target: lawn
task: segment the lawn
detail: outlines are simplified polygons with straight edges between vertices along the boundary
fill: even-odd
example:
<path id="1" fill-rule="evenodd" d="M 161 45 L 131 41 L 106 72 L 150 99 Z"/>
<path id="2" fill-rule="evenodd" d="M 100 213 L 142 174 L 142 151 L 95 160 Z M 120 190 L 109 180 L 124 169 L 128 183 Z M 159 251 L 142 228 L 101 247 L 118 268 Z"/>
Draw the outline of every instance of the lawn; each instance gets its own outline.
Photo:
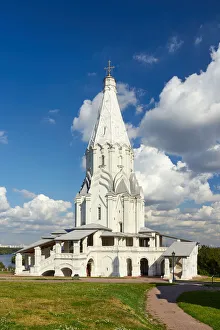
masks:
<path id="1" fill-rule="evenodd" d="M 212 282 L 212 277 L 208 276 L 199 276 L 193 279 L 193 283 L 194 281 L 205 282 Z M 220 277 L 214 277 L 214 283 L 217 282 L 219 282 L 220 284 Z"/>
<path id="2" fill-rule="evenodd" d="M 145 301 L 146 291 L 154 286 L 151 284 L 130 284 L 88 283 L 72 282 L 68 283 L 0 282 L 0 330 L 39 330 L 43 329 L 48 330 L 79 330 L 83 329 L 96 330 L 101 330 L 105 329 L 114 330 L 144 330 L 149 329 L 156 330 L 163 329 L 163 327 L 154 323 L 146 317 L 145 310 Z"/>
<path id="3" fill-rule="evenodd" d="M 184 311 L 200 321 L 207 324 L 213 328 L 213 330 L 220 330 L 220 291 L 196 291 L 194 292 L 186 292 L 179 296 L 178 300 L 178 304 Z"/>

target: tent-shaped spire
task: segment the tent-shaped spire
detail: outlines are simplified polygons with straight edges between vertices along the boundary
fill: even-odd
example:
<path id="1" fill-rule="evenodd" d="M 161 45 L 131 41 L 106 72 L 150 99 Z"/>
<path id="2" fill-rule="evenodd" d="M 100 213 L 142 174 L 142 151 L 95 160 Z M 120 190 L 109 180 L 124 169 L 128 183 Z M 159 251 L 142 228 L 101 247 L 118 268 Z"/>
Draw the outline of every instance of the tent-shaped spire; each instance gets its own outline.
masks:
<path id="1" fill-rule="evenodd" d="M 121 113 L 117 97 L 116 83 L 115 79 L 111 75 L 111 69 L 110 60 L 107 69 L 107 75 L 104 80 L 104 85 L 103 96 L 97 119 L 88 147 L 92 147 L 97 144 L 102 145 L 106 143 L 113 145 L 117 143 L 121 145 L 126 145 L 130 148 L 130 143 L 125 126 Z"/>

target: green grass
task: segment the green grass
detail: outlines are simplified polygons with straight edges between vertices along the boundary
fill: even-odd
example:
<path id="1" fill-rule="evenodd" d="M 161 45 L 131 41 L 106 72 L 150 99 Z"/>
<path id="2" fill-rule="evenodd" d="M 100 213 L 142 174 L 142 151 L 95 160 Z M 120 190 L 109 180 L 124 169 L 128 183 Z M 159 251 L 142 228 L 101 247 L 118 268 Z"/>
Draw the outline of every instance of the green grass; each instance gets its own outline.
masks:
<path id="1" fill-rule="evenodd" d="M 192 280 L 194 283 L 194 281 L 198 282 L 196 281 L 203 282 L 212 282 L 212 277 L 208 276 L 199 276 L 197 277 Z M 214 282 L 220 282 L 220 277 L 214 277 Z"/>
<path id="2" fill-rule="evenodd" d="M 196 291 L 194 292 L 186 292 L 180 295 L 178 299 L 178 304 L 184 311 L 200 321 L 207 324 L 213 328 L 213 330 L 220 330 L 220 291 Z"/>
<path id="3" fill-rule="evenodd" d="M 155 286 L 151 284 L 135 284 L 83 283 L 77 282 L 61 283 L 7 282 L 0 282 L 0 329 L 3 330 L 75 330 L 87 329 L 92 330 L 101 330 L 105 329 L 114 330 L 144 330 L 148 329 L 155 330 L 164 329 L 159 324 L 155 324 L 152 320 L 148 319 L 145 313 L 145 307 L 146 291 Z"/>

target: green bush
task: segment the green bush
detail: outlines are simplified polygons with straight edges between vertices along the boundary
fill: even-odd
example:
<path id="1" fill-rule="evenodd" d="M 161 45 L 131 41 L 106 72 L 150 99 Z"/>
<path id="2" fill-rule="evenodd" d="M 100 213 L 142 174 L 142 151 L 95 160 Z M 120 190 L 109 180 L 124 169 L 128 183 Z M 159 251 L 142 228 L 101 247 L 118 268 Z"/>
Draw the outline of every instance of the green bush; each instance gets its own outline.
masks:
<path id="1" fill-rule="evenodd" d="M 211 247 L 203 245 L 199 248 L 198 257 L 198 273 L 201 275 L 213 276 L 211 275 L 219 276 L 220 274 L 220 248 L 218 247 Z"/>
<path id="2" fill-rule="evenodd" d="M 0 263 L 0 269 L 5 269 L 5 265 L 1 262 Z"/>

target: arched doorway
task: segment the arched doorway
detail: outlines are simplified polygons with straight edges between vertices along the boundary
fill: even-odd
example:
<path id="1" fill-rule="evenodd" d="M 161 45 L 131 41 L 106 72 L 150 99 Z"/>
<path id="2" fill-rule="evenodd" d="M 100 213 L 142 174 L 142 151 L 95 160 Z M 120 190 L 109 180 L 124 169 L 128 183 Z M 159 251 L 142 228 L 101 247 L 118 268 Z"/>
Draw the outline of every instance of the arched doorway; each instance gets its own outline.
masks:
<path id="1" fill-rule="evenodd" d="M 132 276 L 132 261 L 129 257 L 127 260 L 127 276 Z"/>
<path id="2" fill-rule="evenodd" d="M 62 268 L 61 271 L 62 271 L 64 276 L 67 277 L 71 277 L 72 273 L 72 270 L 69 268 Z"/>
<path id="3" fill-rule="evenodd" d="M 163 259 L 160 264 L 160 275 L 163 276 L 164 276 L 165 272 L 165 260 Z"/>
<path id="4" fill-rule="evenodd" d="M 140 261 L 140 272 L 141 276 L 148 276 L 148 260 L 146 258 L 142 258 Z"/>
<path id="5" fill-rule="evenodd" d="M 42 276 L 54 276 L 55 272 L 54 270 L 50 270 L 46 271 L 43 273 L 42 272 Z"/>
<path id="6" fill-rule="evenodd" d="M 87 262 L 86 272 L 88 277 L 92 276 L 92 275 L 94 268 L 94 263 L 93 259 L 89 259 L 88 264 Z"/>

